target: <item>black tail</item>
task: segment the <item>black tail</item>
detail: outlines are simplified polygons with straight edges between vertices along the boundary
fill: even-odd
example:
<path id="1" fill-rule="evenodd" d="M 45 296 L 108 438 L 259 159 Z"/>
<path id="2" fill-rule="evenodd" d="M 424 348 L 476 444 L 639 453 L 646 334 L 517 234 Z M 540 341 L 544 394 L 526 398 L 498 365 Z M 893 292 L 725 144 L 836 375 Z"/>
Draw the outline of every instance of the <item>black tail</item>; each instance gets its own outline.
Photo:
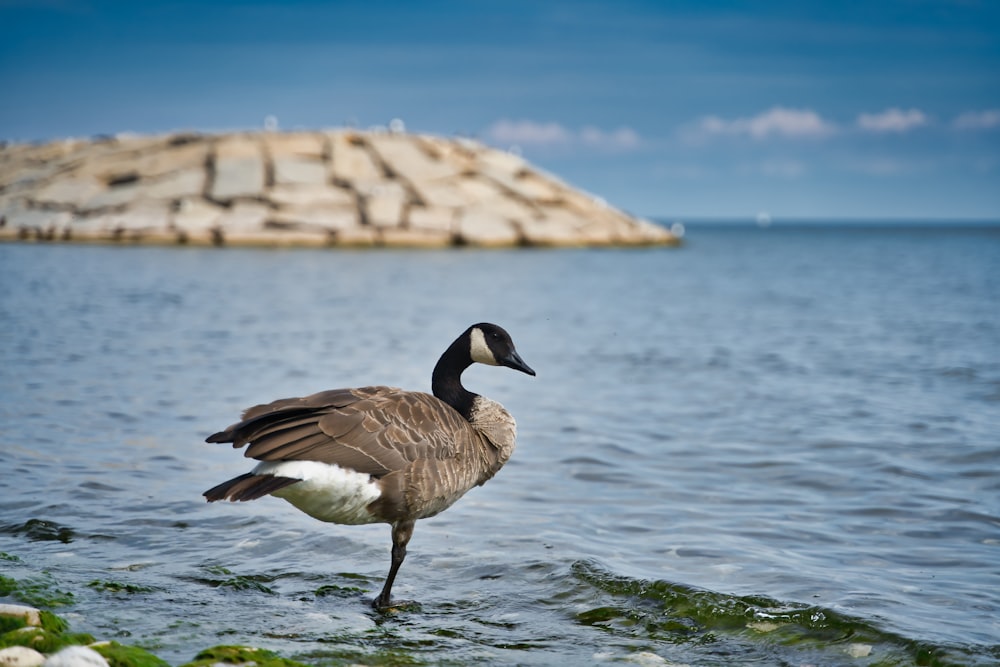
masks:
<path id="1" fill-rule="evenodd" d="M 215 433 L 208 437 L 205 442 L 210 443 L 224 443 L 233 441 L 232 436 L 230 429 Z"/>
<path id="2" fill-rule="evenodd" d="M 254 500 L 301 481 L 300 479 L 270 475 L 258 475 L 251 473 L 246 473 L 214 487 L 203 493 L 209 503 L 220 500 L 241 501 L 247 501 Z"/>

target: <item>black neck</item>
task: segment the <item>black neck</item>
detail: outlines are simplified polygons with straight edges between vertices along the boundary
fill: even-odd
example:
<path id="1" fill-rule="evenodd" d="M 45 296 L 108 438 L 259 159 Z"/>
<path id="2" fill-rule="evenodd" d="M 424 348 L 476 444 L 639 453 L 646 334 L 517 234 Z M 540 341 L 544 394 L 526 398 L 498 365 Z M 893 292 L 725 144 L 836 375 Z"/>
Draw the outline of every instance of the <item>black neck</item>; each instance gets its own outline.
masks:
<path id="1" fill-rule="evenodd" d="M 463 336 L 458 339 L 446 350 L 437 363 L 432 374 L 432 391 L 434 396 L 447 403 L 458 411 L 466 420 L 470 419 L 473 403 L 477 395 L 465 389 L 461 382 L 461 375 L 466 368 L 472 364 L 470 356 L 468 338 Z"/>

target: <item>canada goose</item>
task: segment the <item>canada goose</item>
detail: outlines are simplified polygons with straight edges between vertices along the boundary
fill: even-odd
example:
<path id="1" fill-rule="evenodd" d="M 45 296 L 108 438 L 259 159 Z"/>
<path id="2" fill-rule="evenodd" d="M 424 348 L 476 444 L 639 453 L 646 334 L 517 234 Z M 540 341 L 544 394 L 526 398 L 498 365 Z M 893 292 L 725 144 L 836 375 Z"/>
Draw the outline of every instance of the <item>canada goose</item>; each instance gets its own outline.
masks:
<path id="1" fill-rule="evenodd" d="M 249 501 L 269 494 L 282 498 L 316 519 L 341 524 L 389 523 L 392 527 L 391 565 L 384 586 L 372 605 L 381 611 L 390 608 L 390 591 L 417 520 L 441 513 L 474 486 L 485 484 L 507 461 L 515 448 L 516 427 L 514 418 L 498 403 L 464 389 L 461 373 L 474 362 L 504 366 L 535 376 L 535 372 L 520 358 L 508 333 L 496 324 L 482 323 L 469 327 L 443 353 L 432 372 L 432 395 L 384 386 L 329 390 L 300 398 L 282 399 L 245 410 L 241 421 L 207 438 L 206 443 L 232 443 L 234 448 L 250 445 L 243 455 L 261 461 L 250 473 L 242 474 L 203 493 L 207 500 Z"/>

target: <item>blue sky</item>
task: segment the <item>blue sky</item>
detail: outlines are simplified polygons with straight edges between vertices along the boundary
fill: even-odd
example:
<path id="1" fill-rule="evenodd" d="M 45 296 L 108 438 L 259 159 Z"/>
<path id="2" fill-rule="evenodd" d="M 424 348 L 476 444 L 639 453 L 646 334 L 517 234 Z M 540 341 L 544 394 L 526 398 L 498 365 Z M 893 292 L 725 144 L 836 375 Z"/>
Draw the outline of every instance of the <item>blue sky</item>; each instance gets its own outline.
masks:
<path id="1" fill-rule="evenodd" d="M 576 0 L 357 1 L 122 2 L 94 0 L 0 0 L 0 140 L 17 141 L 100 134 L 258 128 L 272 115 L 282 129 L 385 125 L 397 117 L 412 131 L 473 136 L 492 145 L 519 150 L 532 162 L 632 213 L 664 218 L 731 217 L 750 219 L 763 210 L 779 219 L 806 218 L 1000 219 L 1000 3 L 993 0 L 879 0 L 831 2 Z"/>

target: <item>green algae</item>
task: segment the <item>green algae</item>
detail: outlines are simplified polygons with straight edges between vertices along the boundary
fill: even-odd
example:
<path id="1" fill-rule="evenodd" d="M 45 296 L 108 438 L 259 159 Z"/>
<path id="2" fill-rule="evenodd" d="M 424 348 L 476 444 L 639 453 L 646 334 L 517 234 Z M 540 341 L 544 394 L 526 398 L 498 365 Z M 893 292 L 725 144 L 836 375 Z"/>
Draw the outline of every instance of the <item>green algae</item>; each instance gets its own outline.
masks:
<path id="1" fill-rule="evenodd" d="M 271 651 L 240 646 L 222 645 L 203 650 L 197 654 L 194 660 L 180 667 L 208 667 L 219 663 L 240 665 L 245 664 L 251 664 L 257 667 L 308 667 L 304 664 L 281 656 Z"/>
<path id="2" fill-rule="evenodd" d="M 3 635 L 11 631 L 26 627 L 27 623 L 25 618 L 22 616 L 14 616 L 0 615 L 0 635 Z"/>
<path id="3" fill-rule="evenodd" d="M 168 663 L 143 648 L 124 645 L 114 642 L 95 643 L 95 638 L 90 634 L 68 632 L 69 624 L 63 619 L 48 611 L 39 611 L 41 626 L 29 626 L 24 616 L 12 616 L 0 615 L 0 648 L 19 646 L 33 649 L 44 654 L 51 654 L 69 646 L 77 645 L 88 646 L 105 657 L 111 667 L 170 667 Z"/>
<path id="4" fill-rule="evenodd" d="M 41 625 L 42 628 L 50 632 L 57 633 L 64 633 L 69 629 L 69 625 L 66 621 L 50 611 L 41 610 L 39 613 Z"/>
<path id="5" fill-rule="evenodd" d="M 67 646 L 74 645 L 85 645 L 93 643 L 94 639 L 91 635 L 82 633 L 71 633 L 53 632 L 40 627 L 26 626 L 0 635 L 0 649 L 12 646 L 23 646 L 47 654 L 55 652 Z"/>
<path id="6" fill-rule="evenodd" d="M 50 608 L 73 604 L 75 598 L 71 592 L 58 589 L 54 578 L 47 572 L 42 572 L 39 576 L 18 580 L 11 577 L 0 575 L 0 597 L 11 597 L 25 604 L 41 608 L 45 607 Z"/>
<path id="7" fill-rule="evenodd" d="M 341 649 L 322 649 L 299 655 L 301 659 L 307 660 L 309 665 L 321 665 L 325 667 L 345 667 L 357 665 L 373 667 L 416 666 L 429 664 L 403 649 L 387 648 L 381 648 L 374 651 L 366 651 L 353 648 L 343 648 Z M 435 660 L 434 664 L 449 664 L 439 660 Z"/>
<path id="8" fill-rule="evenodd" d="M 111 593 L 122 593 L 129 594 L 150 593 L 155 592 L 155 588 L 133 584 L 101 580 L 94 580 L 87 584 L 89 587 L 102 592 Z"/>
<path id="9" fill-rule="evenodd" d="M 223 566 L 210 566 L 203 569 L 212 577 L 196 577 L 192 579 L 201 584 L 214 588 L 226 588 L 237 591 L 254 591 L 270 595 L 275 595 L 275 591 L 266 585 L 275 581 L 278 577 L 267 575 L 238 575 Z"/>
<path id="10" fill-rule="evenodd" d="M 873 655 L 874 661 L 865 663 L 873 667 L 892 667 L 898 665 L 915 665 L 923 667 L 947 667 L 964 664 L 959 652 L 898 636 L 857 618 L 821 607 L 782 602 L 765 596 L 734 596 L 665 581 L 649 581 L 612 574 L 591 561 L 576 561 L 571 568 L 575 577 L 611 597 L 614 603 L 575 613 L 575 621 L 620 638 L 681 644 L 714 644 L 724 640 L 737 643 L 746 642 L 765 650 L 770 646 L 790 647 L 802 652 L 804 656 L 820 656 L 832 653 L 853 656 L 856 650 L 863 656 Z"/>

